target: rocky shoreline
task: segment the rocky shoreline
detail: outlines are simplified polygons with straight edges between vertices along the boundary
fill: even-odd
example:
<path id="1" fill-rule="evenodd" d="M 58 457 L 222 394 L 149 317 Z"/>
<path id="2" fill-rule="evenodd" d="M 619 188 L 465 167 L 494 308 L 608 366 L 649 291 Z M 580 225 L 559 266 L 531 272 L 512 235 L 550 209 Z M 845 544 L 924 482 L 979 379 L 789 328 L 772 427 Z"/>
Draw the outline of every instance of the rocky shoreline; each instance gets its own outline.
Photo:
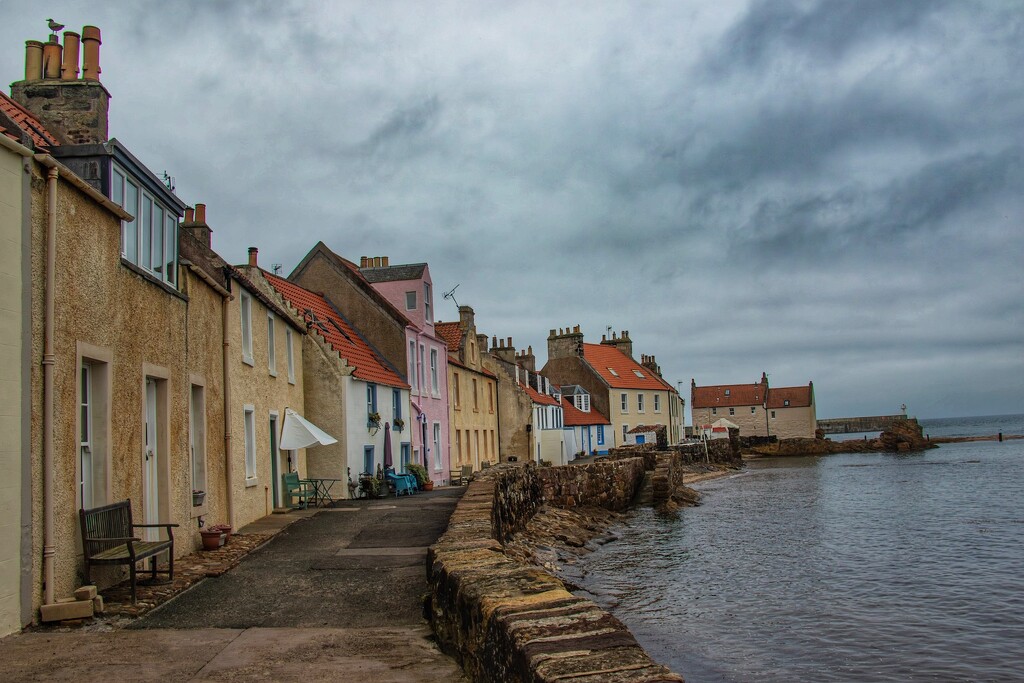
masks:
<path id="1" fill-rule="evenodd" d="M 581 590 L 578 583 L 583 577 L 575 568 L 580 558 L 619 538 L 613 529 L 626 518 L 627 512 L 614 512 L 595 506 L 560 508 L 543 505 L 524 528 L 506 543 L 504 551 L 509 557 L 540 567 L 556 576 L 572 591 Z M 687 465 L 683 480 L 687 485 L 734 474 L 740 470 L 736 467 L 712 464 Z M 699 505 L 700 492 L 687 488 L 674 494 L 669 504 L 661 506 L 658 510 L 668 513 L 683 507 Z"/>
<path id="2" fill-rule="evenodd" d="M 746 448 L 743 452 L 744 458 L 809 456 L 848 453 L 893 452 L 916 452 L 938 447 L 936 442 L 924 436 L 921 427 L 915 418 L 910 418 L 892 424 L 888 430 L 884 431 L 876 439 L 833 441 L 822 437 L 781 439 L 778 443 Z"/>

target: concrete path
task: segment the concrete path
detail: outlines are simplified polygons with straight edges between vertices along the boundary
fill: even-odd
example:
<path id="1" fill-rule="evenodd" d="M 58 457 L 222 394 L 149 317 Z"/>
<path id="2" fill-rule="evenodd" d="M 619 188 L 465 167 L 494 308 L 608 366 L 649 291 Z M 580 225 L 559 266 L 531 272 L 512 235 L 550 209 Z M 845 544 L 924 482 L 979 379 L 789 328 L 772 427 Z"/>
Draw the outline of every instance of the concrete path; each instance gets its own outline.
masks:
<path id="1" fill-rule="evenodd" d="M 113 680 L 228 681 L 258 680 L 275 681 L 365 680 L 377 682 L 466 681 L 456 663 L 438 650 L 422 614 L 422 600 L 426 592 L 425 550 L 443 531 L 463 489 L 441 489 L 429 494 L 375 501 L 354 501 L 297 521 L 280 530 L 271 542 L 247 556 L 237 567 L 218 578 L 207 579 L 133 623 L 128 631 L 31 632 L 0 640 L 0 675 L 4 681 L 108 681 Z M 269 517 L 259 532 L 282 522 Z"/>

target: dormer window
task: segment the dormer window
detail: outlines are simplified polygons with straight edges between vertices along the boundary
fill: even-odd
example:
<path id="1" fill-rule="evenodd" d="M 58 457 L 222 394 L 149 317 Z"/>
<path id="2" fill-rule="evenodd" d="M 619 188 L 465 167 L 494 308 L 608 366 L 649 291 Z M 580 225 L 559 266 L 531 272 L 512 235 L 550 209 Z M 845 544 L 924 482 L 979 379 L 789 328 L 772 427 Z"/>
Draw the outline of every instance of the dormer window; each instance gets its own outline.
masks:
<path id="1" fill-rule="evenodd" d="M 125 260 L 141 268 L 166 284 L 176 288 L 177 260 L 177 234 L 178 226 L 177 215 L 163 204 L 136 179 L 131 177 L 124 169 L 114 164 L 112 169 L 110 193 L 112 201 L 134 216 L 132 221 L 122 221 L 121 254 Z"/>
<path id="2" fill-rule="evenodd" d="M 575 400 L 575 407 L 582 412 L 590 413 L 590 396 L 586 394 L 578 394 L 574 396 Z"/>

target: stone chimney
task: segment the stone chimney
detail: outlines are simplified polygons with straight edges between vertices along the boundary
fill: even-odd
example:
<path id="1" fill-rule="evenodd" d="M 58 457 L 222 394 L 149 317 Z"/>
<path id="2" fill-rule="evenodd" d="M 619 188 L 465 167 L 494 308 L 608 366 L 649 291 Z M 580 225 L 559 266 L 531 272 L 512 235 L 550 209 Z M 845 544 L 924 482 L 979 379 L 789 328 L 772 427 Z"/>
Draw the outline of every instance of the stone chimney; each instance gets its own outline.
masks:
<path id="1" fill-rule="evenodd" d="M 655 355 L 641 355 L 641 365 L 661 378 L 662 375 L 660 367 L 656 362 Z"/>
<path id="2" fill-rule="evenodd" d="M 212 230 L 206 222 L 206 204 L 196 204 L 195 208 L 187 208 L 185 212 L 184 222 L 180 226 L 182 230 L 190 234 L 206 246 L 212 248 Z"/>
<path id="3" fill-rule="evenodd" d="M 460 326 L 464 333 L 472 333 L 475 329 L 475 314 L 474 309 L 467 305 L 461 305 L 459 308 L 459 316 Z M 486 346 L 486 341 L 479 347 L 484 349 Z"/>
<path id="4" fill-rule="evenodd" d="M 110 94 L 99 81 L 99 63 L 100 29 L 86 25 L 80 35 L 73 31 L 64 31 L 64 46 L 57 42 L 57 35 L 52 35 L 47 43 L 26 40 L 25 80 L 11 84 L 11 97 L 34 114 L 65 144 L 89 144 L 102 143 L 108 141 L 108 114 Z M 79 54 L 80 46 L 82 51 L 81 70 L 79 66 Z"/>
<path id="5" fill-rule="evenodd" d="M 606 335 L 602 335 L 602 339 L 601 344 L 613 346 L 632 359 L 632 344 L 628 330 L 623 330 L 620 336 L 613 332 L 611 339 L 607 339 Z"/>
<path id="6" fill-rule="evenodd" d="M 524 368 L 532 372 L 536 373 L 536 360 L 532 350 L 532 344 L 527 349 L 517 354 L 516 355 L 516 362 Z"/>
<path id="7" fill-rule="evenodd" d="M 547 340 L 549 360 L 583 356 L 583 342 L 584 336 L 578 324 L 572 328 L 551 329 Z"/>
<path id="8" fill-rule="evenodd" d="M 490 353 L 500 360 L 512 365 L 516 365 L 516 353 L 515 348 L 512 344 L 512 337 L 507 337 L 507 345 L 505 340 L 500 340 L 496 337 L 493 337 Z"/>

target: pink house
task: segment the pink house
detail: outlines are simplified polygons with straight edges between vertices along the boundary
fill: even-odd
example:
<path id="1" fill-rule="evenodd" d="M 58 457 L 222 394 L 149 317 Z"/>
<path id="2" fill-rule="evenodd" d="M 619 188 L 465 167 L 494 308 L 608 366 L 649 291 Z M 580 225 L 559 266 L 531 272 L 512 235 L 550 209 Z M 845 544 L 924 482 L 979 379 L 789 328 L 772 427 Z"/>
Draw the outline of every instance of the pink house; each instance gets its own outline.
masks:
<path id="1" fill-rule="evenodd" d="M 388 257 L 361 257 L 359 271 L 367 282 L 405 316 L 409 322 L 406 327 L 407 368 L 413 419 L 412 440 L 414 455 L 417 462 L 426 463 L 432 479 L 439 481 L 447 480 L 450 471 L 447 347 L 445 341 L 435 334 L 433 287 L 427 263 L 390 265 Z"/>

